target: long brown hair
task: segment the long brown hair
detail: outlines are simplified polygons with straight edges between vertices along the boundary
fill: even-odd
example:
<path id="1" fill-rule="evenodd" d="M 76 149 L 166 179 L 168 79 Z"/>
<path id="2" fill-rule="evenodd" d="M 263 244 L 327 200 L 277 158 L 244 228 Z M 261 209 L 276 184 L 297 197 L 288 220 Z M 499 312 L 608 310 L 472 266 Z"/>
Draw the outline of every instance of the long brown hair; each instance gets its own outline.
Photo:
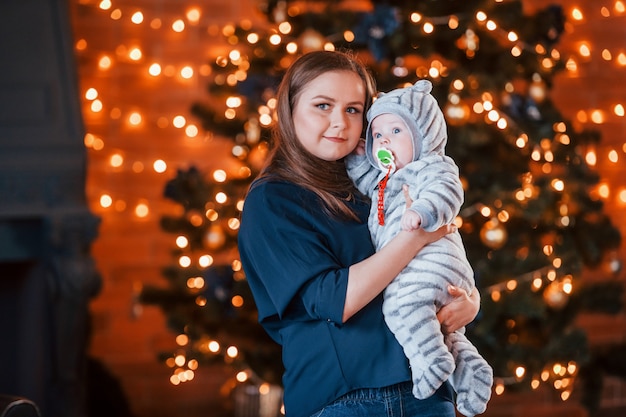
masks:
<path id="1" fill-rule="evenodd" d="M 330 51 L 315 51 L 301 56 L 288 69 L 279 86 L 277 94 L 277 123 L 273 129 L 271 149 L 265 168 L 259 178 L 264 180 L 269 177 L 282 179 L 299 185 L 317 194 L 323 202 L 327 213 L 344 218 L 359 219 L 347 203 L 358 192 L 347 174 L 343 159 L 336 161 L 325 161 L 310 154 L 301 144 L 296 135 L 292 114 L 295 105 L 302 91 L 312 80 L 329 71 L 349 71 L 357 74 L 366 86 L 365 109 L 363 116 L 363 127 L 366 123 L 365 116 L 375 92 L 375 82 L 366 67 L 348 52 Z"/>

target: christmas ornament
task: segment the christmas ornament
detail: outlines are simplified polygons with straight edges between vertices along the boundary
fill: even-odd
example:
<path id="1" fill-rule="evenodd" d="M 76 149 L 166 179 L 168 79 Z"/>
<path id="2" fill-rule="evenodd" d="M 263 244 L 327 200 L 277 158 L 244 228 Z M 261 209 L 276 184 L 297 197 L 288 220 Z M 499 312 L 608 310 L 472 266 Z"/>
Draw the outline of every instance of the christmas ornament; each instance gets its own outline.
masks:
<path id="1" fill-rule="evenodd" d="M 284 22 L 287 18 L 287 2 L 285 1 L 278 1 L 273 11 L 273 18 L 276 23 L 280 23 Z"/>
<path id="2" fill-rule="evenodd" d="M 324 49 L 324 45 L 326 41 L 325 37 L 314 29 L 308 28 L 301 35 L 298 39 L 298 43 L 303 52 L 306 53 L 310 52 Z"/>
<path id="3" fill-rule="evenodd" d="M 513 93 L 508 95 L 503 96 L 503 100 L 504 108 L 510 116 L 516 119 L 532 122 L 536 122 L 540 121 L 542 117 L 536 102 L 533 98 L 529 96 L 527 97 L 517 93 Z"/>
<path id="4" fill-rule="evenodd" d="M 547 87 L 545 83 L 542 79 L 538 74 L 533 74 L 533 81 L 530 85 L 528 91 L 528 95 L 533 99 L 535 103 L 541 103 L 545 100 L 547 93 Z"/>
<path id="5" fill-rule="evenodd" d="M 216 224 L 212 224 L 205 236 L 205 242 L 208 248 L 213 250 L 218 249 L 224 245 L 226 238 L 224 231 L 221 226 Z"/>
<path id="6" fill-rule="evenodd" d="M 492 219 L 485 223 L 482 228 L 480 232 L 480 237 L 482 242 L 488 247 L 492 249 L 499 249 L 504 246 L 507 240 L 508 235 L 506 229 L 496 218 L 492 218 Z"/>
<path id="7" fill-rule="evenodd" d="M 616 252 L 611 252 L 605 259 L 603 264 L 604 270 L 613 275 L 613 276 L 617 276 L 622 270 L 623 265 L 622 261 L 619 256 Z"/>
<path id="8" fill-rule="evenodd" d="M 248 158 L 248 161 L 251 167 L 258 171 L 261 170 L 265 162 L 269 150 L 268 143 L 262 142 L 250 150 Z"/>
<path id="9" fill-rule="evenodd" d="M 464 103 L 459 103 L 455 104 L 451 103 L 447 103 L 444 108 L 444 113 L 446 117 L 446 121 L 451 125 L 461 125 L 467 121 L 469 117 L 470 111 L 469 106 Z"/>
<path id="10" fill-rule="evenodd" d="M 251 145 L 258 143 L 260 136 L 260 132 L 261 132 L 258 119 L 256 117 L 252 117 L 245 123 L 244 127 L 246 134 L 246 142 Z"/>
<path id="11" fill-rule="evenodd" d="M 400 26 L 400 19 L 398 15 L 398 9 L 392 6 L 381 4 L 375 4 L 373 13 L 365 13 L 362 20 L 354 30 L 355 38 L 355 42 L 367 45 L 369 50 L 377 61 L 381 61 L 387 56 L 389 49 L 385 41 L 388 37 L 398 30 Z"/>
<path id="12" fill-rule="evenodd" d="M 475 32 L 471 29 L 467 29 L 463 35 L 457 40 L 456 45 L 458 48 L 465 51 L 467 57 L 470 58 L 474 57 L 475 54 L 479 47 L 479 39 Z"/>
<path id="13" fill-rule="evenodd" d="M 543 293 L 544 300 L 548 306 L 554 309 L 560 309 L 564 307 L 567 303 L 568 299 L 568 294 L 564 291 L 563 286 L 563 282 L 555 281 L 548 285 L 545 289 Z"/>

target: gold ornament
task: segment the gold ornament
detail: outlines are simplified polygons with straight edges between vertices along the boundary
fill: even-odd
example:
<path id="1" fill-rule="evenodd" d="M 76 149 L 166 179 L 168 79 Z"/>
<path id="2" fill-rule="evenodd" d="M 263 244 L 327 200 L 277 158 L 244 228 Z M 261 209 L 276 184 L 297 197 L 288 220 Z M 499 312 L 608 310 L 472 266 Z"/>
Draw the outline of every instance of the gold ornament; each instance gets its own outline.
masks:
<path id="1" fill-rule="evenodd" d="M 547 86 L 543 80 L 536 80 L 531 83 L 529 87 L 528 92 L 529 96 L 537 103 L 541 103 L 545 100 L 547 93 Z"/>
<path id="2" fill-rule="evenodd" d="M 568 294 L 564 290 L 562 282 L 554 281 L 545 288 L 543 295 L 544 300 L 548 306 L 554 309 L 561 309 L 567 304 L 568 300 Z"/>
<path id="3" fill-rule="evenodd" d="M 310 28 L 305 30 L 299 38 L 298 42 L 301 48 L 304 53 L 315 51 L 323 50 L 326 40 L 323 35 L 318 32 Z"/>
<path id="4" fill-rule="evenodd" d="M 285 21 L 287 18 L 287 2 L 283 0 L 277 2 L 276 6 L 273 12 L 274 21 L 277 23 L 281 23 Z"/>
<path id="5" fill-rule="evenodd" d="M 256 170 L 261 170 L 265 163 L 269 149 L 267 142 L 262 142 L 250 150 L 248 161 L 251 167 L 252 167 Z"/>
<path id="6" fill-rule="evenodd" d="M 246 142 L 251 145 L 257 144 L 260 138 L 261 131 L 258 118 L 252 116 L 244 125 L 244 129 L 246 133 Z"/>
<path id="7" fill-rule="evenodd" d="M 464 34 L 456 41 L 456 45 L 459 49 L 464 50 L 468 58 L 473 58 L 476 52 L 479 48 L 479 39 L 475 32 L 471 29 L 467 29 Z"/>
<path id="8" fill-rule="evenodd" d="M 199 227 L 203 224 L 204 220 L 204 217 L 202 213 L 196 210 L 192 210 L 187 213 L 187 218 L 190 224 L 195 227 Z"/>
<path id="9" fill-rule="evenodd" d="M 446 121 L 451 125 L 460 125 L 467 121 L 469 117 L 470 112 L 468 104 L 463 103 L 459 103 L 455 104 L 449 103 L 444 106 L 444 113 L 446 117 Z"/>
<path id="10" fill-rule="evenodd" d="M 482 228 L 480 232 L 481 241 L 488 247 L 492 249 L 499 249 L 504 246 L 507 240 L 508 235 L 506 229 L 503 224 L 499 222 L 496 218 L 492 218 L 492 219 L 485 223 Z"/>
<path id="11" fill-rule="evenodd" d="M 612 252 L 607 255 L 603 261 L 603 266 L 605 271 L 613 275 L 614 276 L 618 276 L 622 270 L 623 265 L 618 253 L 616 252 Z"/>
<path id="12" fill-rule="evenodd" d="M 209 249 L 217 249 L 221 248 L 224 244 L 226 240 L 226 236 L 221 226 L 216 224 L 212 224 L 206 234 L 205 239 L 205 243 Z"/>

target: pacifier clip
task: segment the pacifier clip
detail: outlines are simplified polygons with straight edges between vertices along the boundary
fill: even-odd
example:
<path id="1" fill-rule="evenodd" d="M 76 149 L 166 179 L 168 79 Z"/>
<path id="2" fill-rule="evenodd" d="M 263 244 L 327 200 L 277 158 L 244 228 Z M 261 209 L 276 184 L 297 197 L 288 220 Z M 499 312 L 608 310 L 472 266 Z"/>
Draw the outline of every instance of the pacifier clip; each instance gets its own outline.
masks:
<path id="1" fill-rule="evenodd" d="M 378 165 L 381 170 L 387 170 L 385 177 L 378 183 L 378 202 L 377 206 L 378 214 L 378 219 L 379 225 L 385 225 L 384 212 L 384 193 L 390 174 L 395 171 L 396 168 L 394 155 L 390 150 L 384 147 L 381 147 L 376 150 L 375 155 Z"/>
<path id="2" fill-rule="evenodd" d="M 384 193 L 392 168 L 390 165 L 385 176 L 378 184 L 378 201 L 377 205 L 378 215 L 378 219 L 379 225 L 385 225 L 384 201 Z"/>

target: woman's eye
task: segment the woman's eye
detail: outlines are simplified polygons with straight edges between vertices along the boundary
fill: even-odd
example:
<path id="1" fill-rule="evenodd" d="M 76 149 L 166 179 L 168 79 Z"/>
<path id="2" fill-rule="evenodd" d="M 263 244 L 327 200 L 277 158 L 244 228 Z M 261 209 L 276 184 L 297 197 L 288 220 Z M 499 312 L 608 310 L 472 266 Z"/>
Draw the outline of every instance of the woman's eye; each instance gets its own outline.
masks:
<path id="1" fill-rule="evenodd" d="M 322 104 L 317 104 L 316 107 L 322 110 L 326 110 L 331 106 L 327 103 L 320 103 Z"/>
<path id="2" fill-rule="evenodd" d="M 349 107 L 347 110 L 348 113 L 353 114 L 358 114 L 360 113 L 360 109 L 353 107 Z"/>

